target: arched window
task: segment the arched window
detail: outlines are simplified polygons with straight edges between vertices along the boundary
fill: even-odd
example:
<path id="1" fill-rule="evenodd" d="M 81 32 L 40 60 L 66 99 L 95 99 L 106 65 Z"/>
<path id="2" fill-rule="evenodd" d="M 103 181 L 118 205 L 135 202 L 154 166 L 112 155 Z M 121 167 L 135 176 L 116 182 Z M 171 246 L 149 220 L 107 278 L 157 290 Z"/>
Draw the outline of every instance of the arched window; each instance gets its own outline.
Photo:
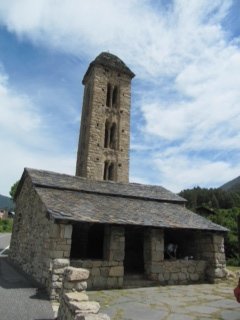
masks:
<path id="1" fill-rule="evenodd" d="M 107 91 L 106 104 L 107 107 L 111 107 L 110 102 L 111 104 L 111 94 L 112 88 L 110 84 L 108 83 L 107 87 Z"/>
<path id="2" fill-rule="evenodd" d="M 112 106 L 116 108 L 117 106 L 117 100 L 118 92 L 118 88 L 116 85 L 113 90 L 112 99 Z"/>
<path id="3" fill-rule="evenodd" d="M 113 123 L 110 129 L 110 136 L 109 147 L 112 149 L 116 149 L 116 123 Z"/>
<path id="4" fill-rule="evenodd" d="M 106 120 L 105 125 L 105 129 L 104 144 L 104 148 L 108 148 L 109 144 L 109 124 L 108 120 Z"/>
<path id="5" fill-rule="evenodd" d="M 104 165 L 104 169 L 103 180 L 109 180 L 114 181 L 114 164 L 113 162 L 105 161 Z"/>
<path id="6" fill-rule="evenodd" d="M 111 163 L 108 168 L 108 180 L 109 180 L 113 181 L 114 179 L 114 165 L 115 164 Z"/>
<path id="7" fill-rule="evenodd" d="M 103 180 L 108 180 L 108 165 L 109 165 L 108 161 L 105 161 L 104 166 L 104 171 Z"/>

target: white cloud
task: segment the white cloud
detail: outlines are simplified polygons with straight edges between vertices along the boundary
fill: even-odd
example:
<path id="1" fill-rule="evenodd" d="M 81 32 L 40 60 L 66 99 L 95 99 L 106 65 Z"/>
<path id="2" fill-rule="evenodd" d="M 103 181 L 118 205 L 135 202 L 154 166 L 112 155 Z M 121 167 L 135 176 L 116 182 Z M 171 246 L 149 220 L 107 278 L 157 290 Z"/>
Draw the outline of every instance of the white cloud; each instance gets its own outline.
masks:
<path id="1" fill-rule="evenodd" d="M 14 134 L 20 138 L 25 139 L 29 139 L 29 132 L 40 127 L 41 123 L 41 119 L 34 110 L 33 106 L 28 96 L 21 94 L 15 92 L 8 87 L 8 77 L 4 74 L 0 74 L 0 99 L 1 103 L 0 110 L 1 114 L 0 121 L 1 130 L 5 130 L 5 134 L 9 135 Z"/>
<path id="2" fill-rule="evenodd" d="M 155 164 L 158 169 L 161 176 L 165 183 L 165 187 L 166 187 L 173 191 L 178 192 L 185 188 L 188 188 L 196 186 L 209 187 L 218 187 L 231 178 L 237 177 L 239 173 L 240 166 L 231 166 L 228 162 L 222 161 L 212 161 L 204 159 L 193 158 L 189 158 L 185 156 L 181 155 L 170 157 L 163 158 L 161 154 L 159 157 L 154 160 Z"/>
<path id="3" fill-rule="evenodd" d="M 82 1 L 77 0 L 59 1 L 38 0 L 34 1 L 28 0 L 12 0 L 0 3 L 0 19 L 11 31 L 15 32 L 20 36 L 26 36 L 35 41 L 40 41 L 50 46 L 55 46 L 65 51 L 95 55 L 98 51 L 107 50 L 113 51 L 134 64 L 140 72 L 142 68 L 153 76 L 175 72 L 181 69 L 184 63 L 193 59 L 207 46 L 217 42 L 221 45 L 223 31 L 221 30 L 220 21 L 227 13 L 232 1 L 204 0 L 191 2 L 182 0 L 174 1 L 174 5 L 171 10 L 166 11 L 161 8 L 157 11 L 151 6 L 151 2 L 144 0 L 125 0 L 121 1 L 111 0 L 100 1 L 96 0 Z"/>
<path id="4" fill-rule="evenodd" d="M 139 153 L 135 158 L 137 164 L 141 162 L 136 158 L 145 156 L 145 149 L 160 175 L 159 181 L 175 190 L 194 184 L 214 184 L 221 183 L 239 174 L 240 168 L 238 155 L 227 161 L 221 156 L 237 149 L 239 144 L 240 120 L 239 106 L 240 96 L 240 58 L 239 39 L 230 39 L 222 23 L 227 16 L 232 4 L 232 0 L 200 0 L 196 1 L 176 0 L 165 10 L 162 6 L 157 11 L 148 0 L 106 0 L 102 1 L 94 0 L 85 1 L 73 0 L 52 1 L 44 0 L 11 0 L 0 3 L 0 22 L 20 37 L 25 37 L 36 43 L 93 59 L 100 51 L 109 50 L 118 55 L 130 65 L 139 80 L 137 92 L 138 109 L 145 122 L 141 129 L 136 125 L 133 139 L 134 143 L 133 149 L 137 149 Z M 13 129 L 20 127 L 26 137 L 28 129 L 37 133 L 42 121 L 35 112 L 28 97 L 18 95 L 11 102 L 20 113 L 22 100 L 25 106 L 20 125 L 13 116 L 10 124 Z M 148 181 L 146 170 L 140 175 L 138 170 L 137 177 L 138 181 Z M 197 157 L 190 159 L 191 152 L 199 152 Z M 5 117 L 9 117 L 11 111 L 5 111 Z M 206 160 L 205 152 L 211 153 Z M 15 93 L 11 93 L 12 100 Z M 134 114 L 137 120 L 138 115 Z"/>
<path id="5" fill-rule="evenodd" d="M 35 107 L 29 96 L 20 94 L 8 85 L 8 78 L 6 74 L 0 74 L 0 99 L 1 103 L 0 108 L 0 133 L 1 137 L 0 142 L 1 155 L 0 178 L 0 194 L 8 195 L 10 188 L 21 176 L 24 167 L 31 167 L 69 173 L 73 174 L 75 158 L 72 154 L 62 154 L 53 147 L 58 142 L 51 137 L 51 132 L 48 131 L 44 132 L 46 129 L 39 105 Z M 50 138 L 47 137 L 49 133 Z"/>

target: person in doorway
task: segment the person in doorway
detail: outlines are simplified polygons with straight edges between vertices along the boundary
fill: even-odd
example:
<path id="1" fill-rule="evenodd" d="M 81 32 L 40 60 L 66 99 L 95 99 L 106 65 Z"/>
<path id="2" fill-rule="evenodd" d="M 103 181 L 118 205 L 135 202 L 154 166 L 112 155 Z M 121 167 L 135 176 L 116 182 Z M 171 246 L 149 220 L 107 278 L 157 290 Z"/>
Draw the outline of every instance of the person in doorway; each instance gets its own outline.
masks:
<path id="1" fill-rule="evenodd" d="M 240 303 L 240 276 L 239 278 L 238 285 L 234 290 L 234 295 L 238 303 Z"/>

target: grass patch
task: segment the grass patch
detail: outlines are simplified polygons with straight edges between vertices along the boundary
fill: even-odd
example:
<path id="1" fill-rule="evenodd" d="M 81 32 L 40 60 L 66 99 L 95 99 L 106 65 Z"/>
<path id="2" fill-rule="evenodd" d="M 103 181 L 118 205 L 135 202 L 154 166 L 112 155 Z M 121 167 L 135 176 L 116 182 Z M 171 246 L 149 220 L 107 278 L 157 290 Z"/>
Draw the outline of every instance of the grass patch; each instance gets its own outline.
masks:
<path id="1" fill-rule="evenodd" d="M 13 223 L 13 219 L 3 219 L 5 220 L 0 220 L 0 233 L 7 232 L 11 232 L 12 230 Z"/>
<path id="2" fill-rule="evenodd" d="M 233 272 L 237 272 L 238 270 L 240 273 L 240 267 L 235 266 L 227 265 L 227 269 Z"/>

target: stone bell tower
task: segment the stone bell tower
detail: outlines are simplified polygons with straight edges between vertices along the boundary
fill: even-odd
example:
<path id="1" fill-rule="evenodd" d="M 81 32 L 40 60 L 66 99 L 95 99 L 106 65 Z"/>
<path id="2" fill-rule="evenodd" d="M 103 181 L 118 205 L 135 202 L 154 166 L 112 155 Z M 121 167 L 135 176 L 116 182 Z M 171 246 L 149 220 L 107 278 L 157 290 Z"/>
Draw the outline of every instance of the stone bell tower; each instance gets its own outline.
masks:
<path id="1" fill-rule="evenodd" d="M 82 111 L 81 126 L 77 156 L 76 175 L 95 180 L 109 180 L 121 182 L 129 182 L 129 151 L 130 129 L 131 84 L 131 80 L 135 75 L 118 57 L 107 52 L 103 52 L 90 64 L 84 77 L 82 82 L 85 86 Z"/>

